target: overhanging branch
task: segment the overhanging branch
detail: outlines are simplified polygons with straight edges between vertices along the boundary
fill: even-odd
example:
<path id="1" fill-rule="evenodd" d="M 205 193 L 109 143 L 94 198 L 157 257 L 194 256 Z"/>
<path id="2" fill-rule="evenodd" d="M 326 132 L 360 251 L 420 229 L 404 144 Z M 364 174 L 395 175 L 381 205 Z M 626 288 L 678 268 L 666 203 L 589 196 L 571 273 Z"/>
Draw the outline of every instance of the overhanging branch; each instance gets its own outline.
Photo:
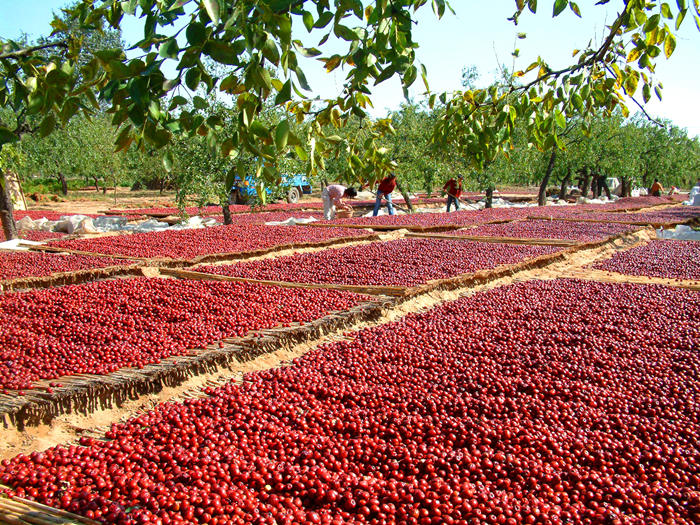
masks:
<path id="1" fill-rule="evenodd" d="M 62 48 L 66 50 L 68 49 L 68 44 L 64 41 L 58 42 L 29 47 L 10 52 L 4 53 L 0 53 L 0 60 L 5 59 L 13 59 L 15 60 L 29 56 L 38 51 L 46 49 L 55 48 Z"/>

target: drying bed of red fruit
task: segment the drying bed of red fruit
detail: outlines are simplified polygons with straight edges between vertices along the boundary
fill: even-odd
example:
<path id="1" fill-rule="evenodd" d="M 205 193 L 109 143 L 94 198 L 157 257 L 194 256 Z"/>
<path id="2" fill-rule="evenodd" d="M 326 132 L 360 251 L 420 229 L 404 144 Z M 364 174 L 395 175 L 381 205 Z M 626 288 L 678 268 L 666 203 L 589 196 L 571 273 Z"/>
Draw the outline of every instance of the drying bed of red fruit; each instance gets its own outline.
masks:
<path id="1" fill-rule="evenodd" d="M 22 239 L 34 241 L 42 241 L 50 239 L 58 239 L 66 236 L 66 233 L 60 232 L 54 232 L 26 230 L 19 230 L 18 233 L 19 237 Z M 0 230 L 0 242 L 6 240 L 5 236 L 4 231 Z"/>
<path id="2" fill-rule="evenodd" d="M 591 220 L 604 222 L 639 223 L 651 224 L 666 223 L 679 223 L 687 221 L 691 219 L 700 217 L 700 210 L 690 206 L 678 206 L 680 207 L 669 208 L 656 211 L 638 212 L 603 212 L 587 210 L 577 211 L 567 215 L 560 215 L 554 218 L 566 218 Z"/>
<path id="3" fill-rule="evenodd" d="M 467 236 L 480 236 L 522 238 L 555 239 L 587 241 L 594 241 L 603 240 L 611 236 L 631 231 L 638 228 L 631 225 L 610 223 L 576 222 L 557 220 L 526 220 L 508 223 L 486 224 L 463 230 L 457 233 Z"/>
<path id="4" fill-rule="evenodd" d="M 438 524 L 697 523 L 700 518 L 699 420 L 698 391 L 700 295 L 689 291 L 653 286 L 563 280 L 535 281 L 490 290 L 387 325 L 361 331 L 352 339 L 323 346 L 286 367 L 247 375 L 245 382 L 207 391 L 211 397 L 164 405 L 131 421 L 113 426 L 104 442 L 82 437 L 81 446 L 58 447 L 0 463 L 0 482 L 14 487 L 15 493 L 110 523 L 226 524 L 371 523 Z"/>
<path id="5" fill-rule="evenodd" d="M 399 215 L 385 215 L 374 217 L 356 217 L 344 219 L 336 219 L 330 222 L 334 224 L 348 224 L 372 226 L 381 225 L 402 227 L 463 226 L 478 224 L 499 220 L 513 220 L 526 217 L 531 213 L 531 208 L 520 207 L 518 208 L 494 208 L 479 210 L 465 210 L 448 213 L 422 213 Z"/>
<path id="6" fill-rule="evenodd" d="M 120 266 L 133 264 L 133 261 L 123 260 L 104 257 L 97 257 L 78 255 L 65 255 L 42 252 L 14 251 L 0 252 L 0 280 L 15 279 L 17 278 L 47 276 L 54 273 L 101 268 L 112 266 Z"/>
<path id="7" fill-rule="evenodd" d="M 296 322 L 306 322 L 320 318 L 332 311 L 348 310 L 363 301 L 365 296 L 337 291 L 274 287 L 244 283 L 137 278 L 114 280 L 0 295 L 0 387 L 14 389 L 29 388 L 34 381 L 81 373 L 106 374 L 127 366 L 140 367 L 225 338 L 240 336 L 254 330 L 265 329 Z"/>
<path id="8" fill-rule="evenodd" d="M 295 244 L 321 242 L 336 239 L 360 239 L 371 234 L 366 231 L 344 228 L 316 228 L 300 226 L 270 226 L 250 224 L 211 227 L 202 229 L 178 230 L 168 230 L 160 232 L 138 233 L 105 237 L 59 241 L 51 244 L 62 248 L 116 256 L 123 255 L 146 258 L 160 257 L 178 259 L 190 259 L 201 255 L 227 253 L 241 253 Z"/>
<path id="9" fill-rule="evenodd" d="M 412 286 L 425 283 L 429 280 L 453 277 L 461 274 L 490 269 L 503 264 L 513 264 L 532 257 L 552 253 L 558 249 L 550 247 L 484 243 L 455 240 L 419 239 L 402 239 L 326 250 L 314 253 L 296 254 L 292 256 L 226 265 L 200 267 L 196 270 L 216 274 L 267 280 L 309 283 L 327 283 L 357 285 Z"/>
<path id="10" fill-rule="evenodd" d="M 35 221 L 44 218 L 50 221 L 59 221 L 63 216 L 78 215 L 84 215 L 88 217 L 96 217 L 99 215 L 81 213 L 59 212 L 48 210 L 14 210 L 13 215 L 16 221 L 18 221 L 24 217 L 28 217 Z"/>
<path id="11" fill-rule="evenodd" d="M 615 253 L 611 258 L 597 263 L 593 268 L 631 275 L 676 279 L 700 280 L 700 242 L 694 241 L 672 240 L 654 240 L 647 244 L 635 247 L 629 250 Z"/>
<path id="12" fill-rule="evenodd" d="M 181 215 L 181 210 L 176 207 L 152 207 L 150 208 L 126 209 L 114 209 L 107 211 L 111 215 L 127 215 L 131 216 L 152 215 Z M 221 212 L 221 206 L 206 206 L 204 207 L 187 207 L 183 210 L 190 216 L 215 214 Z M 232 211 L 249 211 L 251 207 L 240 205 L 231 205 Z"/>
<path id="13" fill-rule="evenodd" d="M 312 218 L 321 221 L 324 217 L 322 212 L 308 211 L 288 212 L 279 211 L 275 212 L 266 212 L 239 214 L 235 214 L 231 216 L 233 225 L 254 224 L 264 224 L 268 222 L 283 222 L 291 218 L 303 219 Z M 219 223 L 224 221 L 223 215 L 214 216 Z"/>

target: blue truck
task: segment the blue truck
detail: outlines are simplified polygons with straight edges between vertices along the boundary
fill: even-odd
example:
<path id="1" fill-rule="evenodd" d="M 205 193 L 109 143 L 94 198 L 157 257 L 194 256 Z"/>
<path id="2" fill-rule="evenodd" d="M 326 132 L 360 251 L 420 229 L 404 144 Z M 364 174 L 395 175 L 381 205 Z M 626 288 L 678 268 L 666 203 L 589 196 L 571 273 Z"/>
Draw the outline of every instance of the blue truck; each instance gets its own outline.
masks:
<path id="1" fill-rule="evenodd" d="M 286 201 L 290 203 L 295 203 L 299 201 L 303 194 L 312 194 L 312 186 L 306 175 L 300 174 L 283 175 L 280 187 L 284 190 Z M 257 196 L 255 181 L 252 176 L 248 176 L 243 180 L 237 177 L 230 191 L 229 200 L 230 204 L 245 204 L 252 198 Z M 266 187 L 265 190 L 268 196 L 272 196 L 272 189 Z"/>

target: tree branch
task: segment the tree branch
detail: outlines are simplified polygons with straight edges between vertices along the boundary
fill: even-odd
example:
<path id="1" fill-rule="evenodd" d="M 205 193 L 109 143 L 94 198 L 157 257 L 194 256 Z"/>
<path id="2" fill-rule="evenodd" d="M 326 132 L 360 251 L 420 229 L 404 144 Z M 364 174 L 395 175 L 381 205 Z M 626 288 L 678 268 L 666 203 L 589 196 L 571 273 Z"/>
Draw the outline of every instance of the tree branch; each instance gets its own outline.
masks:
<path id="1" fill-rule="evenodd" d="M 46 49 L 59 47 L 68 50 L 68 44 L 64 41 L 63 41 L 53 43 L 29 47 L 10 52 L 4 53 L 0 53 L 0 60 L 5 59 L 17 59 L 29 56 L 35 52 Z"/>
<path id="2" fill-rule="evenodd" d="M 598 50 L 594 52 L 591 56 L 582 63 L 559 70 L 553 71 L 549 71 L 531 82 L 512 91 L 526 91 L 533 86 L 552 76 L 557 77 L 567 73 L 571 73 L 592 65 L 601 59 L 609 49 L 616 35 L 622 24 L 623 18 L 628 8 L 629 2 L 612 25 L 609 33 L 605 41 Z"/>

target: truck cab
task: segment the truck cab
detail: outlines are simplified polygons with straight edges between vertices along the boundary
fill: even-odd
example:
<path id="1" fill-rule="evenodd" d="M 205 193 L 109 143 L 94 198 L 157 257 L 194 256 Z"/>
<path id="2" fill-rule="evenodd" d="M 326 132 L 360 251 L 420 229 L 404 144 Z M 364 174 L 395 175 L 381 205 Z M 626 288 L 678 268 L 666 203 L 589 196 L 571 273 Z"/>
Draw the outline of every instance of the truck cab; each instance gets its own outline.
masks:
<path id="1" fill-rule="evenodd" d="M 304 194 L 312 194 L 312 189 L 311 184 L 306 175 L 300 174 L 295 174 L 291 175 L 283 175 L 280 187 L 284 190 L 286 201 L 290 203 L 295 203 L 299 201 Z M 255 179 L 249 175 L 243 180 L 237 177 L 234 182 L 229 194 L 229 202 L 232 204 L 246 204 L 249 200 L 257 195 L 257 191 L 255 185 Z M 272 188 L 265 187 L 265 191 L 268 196 L 272 196 Z"/>

